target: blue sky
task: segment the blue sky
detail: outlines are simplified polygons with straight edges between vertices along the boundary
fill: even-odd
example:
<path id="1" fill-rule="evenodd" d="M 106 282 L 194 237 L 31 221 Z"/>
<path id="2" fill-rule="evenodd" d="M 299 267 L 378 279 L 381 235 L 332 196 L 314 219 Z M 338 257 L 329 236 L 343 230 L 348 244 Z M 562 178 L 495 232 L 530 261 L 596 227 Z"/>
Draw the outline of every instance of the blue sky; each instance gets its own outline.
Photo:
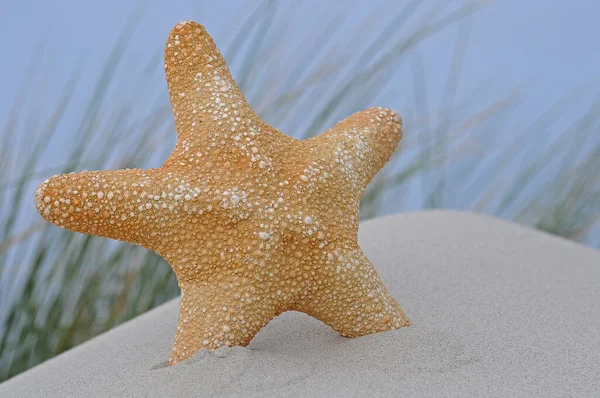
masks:
<path id="1" fill-rule="evenodd" d="M 467 93 L 486 79 L 491 79 L 490 89 L 500 93 L 509 86 L 520 88 L 530 112 L 539 112 L 571 89 L 583 86 L 592 91 L 597 91 L 600 80 L 600 54 L 597 43 L 600 32 L 597 16 L 600 12 L 600 3 L 592 0 L 565 1 L 529 0 L 506 0 L 493 2 L 470 19 L 470 38 L 459 89 Z M 4 3 L 0 19 L 0 45 L 4 54 L 0 79 L 0 119 L 5 118 L 34 51 L 41 43 L 46 45 L 45 72 L 53 78 L 47 82 L 47 93 L 57 89 L 69 73 L 69 66 L 75 64 L 83 51 L 88 53 L 87 70 L 91 73 L 103 63 L 126 19 L 135 5 L 134 1 L 110 0 L 95 2 L 68 0 L 47 1 L 25 0 Z M 126 63 L 135 64 L 139 60 L 148 60 L 155 50 L 161 46 L 171 27 L 181 19 L 194 19 L 205 25 L 219 43 L 226 44 L 233 14 L 246 12 L 250 7 L 243 0 L 221 2 L 192 0 L 164 1 L 148 1 L 143 19 L 132 40 L 132 50 L 126 53 Z M 316 16 L 328 13 L 346 13 L 350 23 L 360 23 L 369 12 L 387 3 L 389 8 L 398 7 L 404 2 L 364 1 L 311 1 L 305 1 L 293 23 L 299 38 L 310 29 Z M 442 86 L 453 49 L 457 29 L 448 29 L 419 48 L 434 99 L 436 87 Z M 163 84 L 159 75 L 151 84 Z"/>

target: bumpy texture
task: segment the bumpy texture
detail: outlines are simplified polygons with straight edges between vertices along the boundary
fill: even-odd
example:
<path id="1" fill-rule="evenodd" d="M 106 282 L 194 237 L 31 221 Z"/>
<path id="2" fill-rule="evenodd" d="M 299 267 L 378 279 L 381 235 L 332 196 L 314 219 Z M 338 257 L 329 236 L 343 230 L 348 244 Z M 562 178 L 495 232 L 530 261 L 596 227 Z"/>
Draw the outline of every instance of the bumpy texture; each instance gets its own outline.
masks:
<path id="1" fill-rule="evenodd" d="M 223 58 L 202 25 L 186 21 L 175 26 L 168 39 L 165 52 L 165 69 L 178 137 L 174 151 L 161 168 L 147 170 L 133 169 L 74 173 L 53 177 L 41 184 L 35 194 L 36 207 L 46 220 L 70 230 L 139 244 L 158 253 L 169 263 L 177 276 L 181 292 L 180 315 L 170 365 L 190 357 L 201 348 L 215 349 L 220 346 L 247 345 L 256 333 L 274 317 L 288 310 L 302 311 L 323 321 L 344 336 L 353 337 L 407 326 L 410 322 L 382 283 L 375 269 L 362 252 L 357 241 L 359 202 L 369 181 L 388 160 L 401 137 L 401 118 L 390 109 L 374 108 L 354 114 L 317 137 L 300 141 L 284 134 L 260 120 L 246 101 L 230 74 Z"/>

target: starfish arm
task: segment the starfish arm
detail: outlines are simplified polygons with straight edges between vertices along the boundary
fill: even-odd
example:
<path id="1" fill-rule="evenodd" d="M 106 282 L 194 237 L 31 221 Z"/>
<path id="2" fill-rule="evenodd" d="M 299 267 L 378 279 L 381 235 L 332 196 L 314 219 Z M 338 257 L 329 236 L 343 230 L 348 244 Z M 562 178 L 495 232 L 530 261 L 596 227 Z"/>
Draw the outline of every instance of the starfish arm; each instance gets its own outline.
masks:
<path id="1" fill-rule="evenodd" d="M 86 171 L 55 176 L 47 180 L 39 186 L 35 194 L 35 202 L 38 212 L 48 221 L 70 230 L 140 244 L 151 249 L 156 235 L 165 228 L 167 219 L 163 215 L 170 209 L 175 210 L 182 198 L 178 202 L 174 197 L 174 187 L 170 183 L 170 173 L 160 169 L 141 170 L 137 168 L 111 171 Z M 171 215 L 169 222 L 177 221 L 177 216 Z M 176 195 L 183 197 L 184 192 Z"/>
<path id="2" fill-rule="evenodd" d="M 397 112 L 387 108 L 371 108 L 352 115 L 317 137 L 312 138 L 312 145 L 317 148 L 321 156 L 332 160 L 341 173 L 342 177 L 354 186 L 358 186 L 364 189 L 377 172 L 381 169 L 390 158 L 402 136 L 402 121 Z"/>
<path id="3" fill-rule="evenodd" d="M 245 285 L 239 281 L 231 283 L 180 283 L 181 292 L 180 313 L 173 349 L 168 364 L 173 365 L 192 356 L 198 350 L 203 348 L 214 350 L 221 346 L 247 346 L 260 329 L 266 325 L 270 320 L 281 313 L 281 309 L 265 297 L 258 297 L 255 289 L 250 285 Z"/>
<path id="4" fill-rule="evenodd" d="M 168 39 L 165 51 L 165 70 L 179 142 L 193 142 L 206 144 L 206 140 L 211 137 L 218 143 L 229 136 L 237 136 L 242 132 L 252 133 L 253 138 L 257 135 L 272 135 L 280 137 L 284 135 L 260 120 L 246 100 L 231 75 L 224 58 L 203 26 L 192 21 L 184 21 L 174 27 Z"/>
<path id="5" fill-rule="evenodd" d="M 410 322 L 394 298 L 390 295 L 373 266 L 356 243 L 340 246 L 326 254 L 326 258 L 321 267 L 320 285 L 310 293 L 304 301 L 298 306 L 298 310 L 306 313 L 324 322 L 345 337 L 356 337 L 367 334 L 408 326 Z"/>

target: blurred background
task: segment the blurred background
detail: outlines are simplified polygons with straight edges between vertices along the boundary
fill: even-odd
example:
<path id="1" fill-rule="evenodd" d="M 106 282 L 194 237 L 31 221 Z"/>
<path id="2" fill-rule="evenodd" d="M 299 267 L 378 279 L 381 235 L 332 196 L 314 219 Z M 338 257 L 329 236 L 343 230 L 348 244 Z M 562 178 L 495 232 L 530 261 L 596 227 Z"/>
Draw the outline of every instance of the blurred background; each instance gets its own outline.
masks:
<path id="1" fill-rule="evenodd" d="M 510 220 L 599 249 L 600 245 L 600 52 L 598 48 L 600 3 L 593 1 L 550 2 L 545 0 L 449 1 L 356 0 L 352 1 L 141 1 L 107 0 L 100 2 L 23 0 L 4 2 L 0 16 L 0 46 L 2 54 L 0 82 L 0 381 L 24 370 L 178 295 L 176 280 L 167 264 L 152 252 L 132 245 L 68 232 L 42 221 L 32 202 L 36 185 L 51 175 L 81 170 L 160 166 L 174 148 L 175 132 L 163 73 L 162 50 L 169 31 L 180 20 L 191 19 L 204 24 L 227 59 L 233 75 L 251 104 L 265 121 L 300 139 L 317 134 L 354 112 L 374 105 L 396 108 L 404 117 L 405 135 L 390 163 L 374 178 L 361 204 L 361 219 L 399 212 L 444 208 L 481 212 Z"/>

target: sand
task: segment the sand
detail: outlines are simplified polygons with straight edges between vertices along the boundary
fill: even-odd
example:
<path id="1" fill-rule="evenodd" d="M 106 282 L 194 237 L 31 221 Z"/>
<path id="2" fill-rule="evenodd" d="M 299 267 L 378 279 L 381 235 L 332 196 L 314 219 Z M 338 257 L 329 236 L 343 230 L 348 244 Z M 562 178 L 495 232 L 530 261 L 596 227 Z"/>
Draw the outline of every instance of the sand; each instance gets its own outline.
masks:
<path id="1" fill-rule="evenodd" d="M 490 217 L 458 212 L 419 212 L 382 218 L 362 223 L 360 230 L 361 245 L 393 295 L 411 318 L 412 327 L 351 339 L 343 338 L 321 322 L 297 312 L 288 312 L 277 318 L 259 333 L 248 347 L 225 348 L 214 352 L 201 351 L 191 359 L 173 367 L 166 367 L 173 340 L 178 313 L 178 301 L 174 300 L 1 384 L 1 397 L 140 396 L 422 396 L 600 396 L 600 252 L 542 233 Z"/>

